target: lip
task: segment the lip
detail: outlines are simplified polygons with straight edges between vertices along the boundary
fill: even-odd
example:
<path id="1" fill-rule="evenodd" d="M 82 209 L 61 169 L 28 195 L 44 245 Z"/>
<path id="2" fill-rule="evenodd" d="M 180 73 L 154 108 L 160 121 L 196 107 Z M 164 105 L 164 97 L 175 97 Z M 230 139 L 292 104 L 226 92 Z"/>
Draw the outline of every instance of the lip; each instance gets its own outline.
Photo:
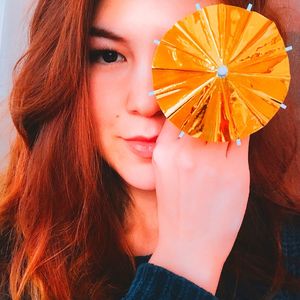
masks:
<path id="1" fill-rule="evenodd" d="M 156 144 L 157 136 L 150 137 L 140 136 L 134 136 L 136 137 L 126 138 L 124 139 L 130 150 L 136 155 L 141 158 L 146 159 L 152 159 L 153 151 Z"/>
<path id="2" fill-rule="evenodd" d="M 141 142 L 156 143 L 156 141 L 158 137 L 158 136 L 149 137 L 141 136 L 137 136 L 129 138 L 124 138 L 124 140 L 129 141 Z"/>

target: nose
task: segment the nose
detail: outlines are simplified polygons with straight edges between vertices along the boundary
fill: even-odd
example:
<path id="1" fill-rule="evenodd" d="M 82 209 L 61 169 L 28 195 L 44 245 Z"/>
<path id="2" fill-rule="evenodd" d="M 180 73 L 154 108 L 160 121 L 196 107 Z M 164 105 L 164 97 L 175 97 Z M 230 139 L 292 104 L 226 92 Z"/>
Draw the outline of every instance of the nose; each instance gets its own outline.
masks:
<path id="1" fill-rule="evenodd" d="M 161 113 L 160 109 L 154 96 L 150 96 L 149 92 L 153 90 L 152 71 L 150 62 L 146 63 L 145 61 L 136 64 L 138 65 L 132 70 L 132 74 L 128 83 L 130 85 L 128 94 L 127 103 L 127 109 L 130 113 L 134 114 L 138 114 L 145 117 L 151 117 Z"/>

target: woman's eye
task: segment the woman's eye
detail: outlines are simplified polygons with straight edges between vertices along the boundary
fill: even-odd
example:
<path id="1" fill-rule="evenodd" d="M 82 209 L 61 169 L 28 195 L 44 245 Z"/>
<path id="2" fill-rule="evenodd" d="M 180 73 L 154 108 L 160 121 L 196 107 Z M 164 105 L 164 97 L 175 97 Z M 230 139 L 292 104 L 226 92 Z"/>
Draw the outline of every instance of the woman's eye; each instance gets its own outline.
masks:
<path id="1" fill-rule="evenodd" d="M 107 49 L 102 49 L 104 50 L 91 50 L 90 55 L 90 61 L 93 63 L 108 64 L 117 63 L 125 61 L 125 57 L 121 54 L 116 51 Z"/>

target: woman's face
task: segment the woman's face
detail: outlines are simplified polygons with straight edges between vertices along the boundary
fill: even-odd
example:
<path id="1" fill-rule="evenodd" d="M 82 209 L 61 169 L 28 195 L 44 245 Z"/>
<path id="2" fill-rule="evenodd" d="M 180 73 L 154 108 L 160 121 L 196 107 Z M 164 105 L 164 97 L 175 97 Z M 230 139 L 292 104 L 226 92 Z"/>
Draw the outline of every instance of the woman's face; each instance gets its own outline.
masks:
<path id="1" fill-rule="evenodd" d="M 151 66 L 155 48 L 154 39 L 160 39 L 169 28 L 178 20 L 195 11 L 195 0 L 103 0 L 97 9 L 90 40 L 91 58 L 92 63 L 90 69 L 90 98 L 97 126 L 100 150 L 106 160 L 131 187 L 143 190 L 155 190 L 155 179 L 151 160 L 156 138 L 159 134 L 165 120 L 157 105 L 154 97 L 148 95 L 152 88 L 152 73 Z M 202 6 L 215 3 L 216 1 L 201 1 Z"/>

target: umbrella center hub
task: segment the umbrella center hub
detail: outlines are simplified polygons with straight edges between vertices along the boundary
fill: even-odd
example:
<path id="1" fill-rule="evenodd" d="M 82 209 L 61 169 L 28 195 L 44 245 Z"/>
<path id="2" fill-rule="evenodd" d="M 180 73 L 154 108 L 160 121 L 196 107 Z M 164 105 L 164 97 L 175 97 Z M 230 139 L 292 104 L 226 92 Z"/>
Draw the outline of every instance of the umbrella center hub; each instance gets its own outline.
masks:
<path id="1" fill-rule="evenodd" d="M 228 70 L 227 66 L 223 65 L 219 67 L 217 71 L 217 73 L 218 77 L 223 78 L 225 78 L 228 74 Z"/>

